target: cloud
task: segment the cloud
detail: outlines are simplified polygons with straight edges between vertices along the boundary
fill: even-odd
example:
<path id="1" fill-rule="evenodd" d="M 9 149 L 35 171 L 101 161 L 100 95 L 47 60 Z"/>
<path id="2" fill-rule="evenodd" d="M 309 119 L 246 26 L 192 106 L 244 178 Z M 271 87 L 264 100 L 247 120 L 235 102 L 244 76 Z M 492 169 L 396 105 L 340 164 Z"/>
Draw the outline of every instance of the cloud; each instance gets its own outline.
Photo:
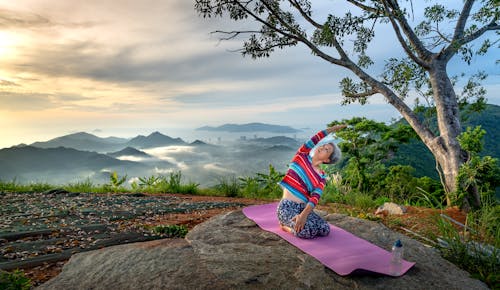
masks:
<path id="1" fill-rule="evenodd" d="M 0 28 L 4 29 L 19 28 L 28 28 L 44 26 L 49 26 L 53 25 L 49 19 L 37 14 L 7 9 L 0 9 Z"/>

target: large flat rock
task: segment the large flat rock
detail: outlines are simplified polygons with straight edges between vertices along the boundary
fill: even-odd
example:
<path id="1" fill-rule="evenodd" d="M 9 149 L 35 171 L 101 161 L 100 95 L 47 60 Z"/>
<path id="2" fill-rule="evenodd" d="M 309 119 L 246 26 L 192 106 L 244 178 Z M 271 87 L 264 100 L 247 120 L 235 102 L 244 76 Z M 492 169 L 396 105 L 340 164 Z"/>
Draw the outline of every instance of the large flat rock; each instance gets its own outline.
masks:
<path id="1" fill-rule="evenodd" d="M 404 276 L 396 278 L 370 273 L 358 273 L 341 277 L 310 256 L 305 254 L 276 235 L 262 230 L 252 221 L 247 219 L 240 210 L 217 216 L 197 226 L 183 239 L 154 241 L 116 246 L 74 255 L 64 267 L 60 274 L 36 289 L 219 289 L 428 289 L 489 289 L 483 282 L 470 278 L 469 274 L 442 258 L 437 251 L 405 236 L 392 231 L 382 224 L 341 215 L 331 215 L 327 217 L 330 222 L 388 250 L 394 240 L 401 239 L 405 248 L 405 259 L 417 263 Z"/>

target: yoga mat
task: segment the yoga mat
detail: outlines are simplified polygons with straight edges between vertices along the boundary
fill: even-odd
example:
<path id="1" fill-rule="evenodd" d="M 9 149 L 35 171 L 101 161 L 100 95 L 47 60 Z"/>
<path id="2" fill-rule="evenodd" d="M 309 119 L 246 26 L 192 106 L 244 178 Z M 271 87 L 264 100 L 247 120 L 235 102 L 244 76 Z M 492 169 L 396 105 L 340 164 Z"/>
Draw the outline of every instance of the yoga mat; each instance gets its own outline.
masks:
<path id="1" fill-rule="evenodd" d="M 261 229 L 275 233 L 304 252 L 312 256 L 318 260 L 323 264 L 338 274 L 343 276 L 350 274 L 356 270 L 363 270 L 393 276 L 400 276 L 407 272 L 415 263 L 410 262 L 403 260 L 400 275 L 392 275 L 390 272 L 390 263 L 391 253 L 365 240 L 358 237 L 343 229 L 330 224 L 330 234 L 325 237 L 319 237 L 312 239 L 302 239 L 284 231 L 280 228 L 276 213 L 277 209 L 278 203 L 272 203 L 268 204 L 250 206 L 243 208 L 243 213 L 258 224 Z"/>

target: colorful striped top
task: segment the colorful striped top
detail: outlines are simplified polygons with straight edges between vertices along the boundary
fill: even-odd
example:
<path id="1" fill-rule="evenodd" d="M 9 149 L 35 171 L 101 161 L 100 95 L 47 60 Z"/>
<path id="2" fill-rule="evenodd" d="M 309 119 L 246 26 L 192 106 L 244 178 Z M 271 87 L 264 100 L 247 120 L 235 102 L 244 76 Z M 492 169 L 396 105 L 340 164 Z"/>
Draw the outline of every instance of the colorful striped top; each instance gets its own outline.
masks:
<path id="1" fill-rule="evenodd" d="M 322 194 L 326 181 L 325 174 L 322 170 L 319 174 L 312 165 L 312 159 L 309 154 L 316 144 L 328 134 L 325 129 L 317 133 L 301 146 L 289 164 L 289 168 L 285 176 L 278 184 L 289 191 L 295 196 L 306 203 L 310 204 L 314 207 L 316 206 Z"/>

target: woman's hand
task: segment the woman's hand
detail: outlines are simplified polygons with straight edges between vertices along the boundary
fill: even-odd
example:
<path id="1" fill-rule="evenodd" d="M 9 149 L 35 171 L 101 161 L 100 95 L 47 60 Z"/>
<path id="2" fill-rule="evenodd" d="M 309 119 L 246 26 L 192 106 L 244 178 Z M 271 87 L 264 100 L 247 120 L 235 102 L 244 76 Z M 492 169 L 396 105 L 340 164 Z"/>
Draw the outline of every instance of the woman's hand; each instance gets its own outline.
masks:
<path id="1" fill-rule="evenodd" d="M 336 132 L 347 127 L 347 124 L 342 124 L 338 125 L 335 125 L 331 127 L 329 127 L 325 130 L 329 133 L 331 133 Z"/>
<path id="2" fill-rule="evenodd" d="M 303 215 L 302 213 L 298 215 L 297 215 L 291 219 L 295 222 L 295 224 L 294 229 L 295 233 L 299 233 L 304 227 L 307 220 L 307 215 Z"/>

